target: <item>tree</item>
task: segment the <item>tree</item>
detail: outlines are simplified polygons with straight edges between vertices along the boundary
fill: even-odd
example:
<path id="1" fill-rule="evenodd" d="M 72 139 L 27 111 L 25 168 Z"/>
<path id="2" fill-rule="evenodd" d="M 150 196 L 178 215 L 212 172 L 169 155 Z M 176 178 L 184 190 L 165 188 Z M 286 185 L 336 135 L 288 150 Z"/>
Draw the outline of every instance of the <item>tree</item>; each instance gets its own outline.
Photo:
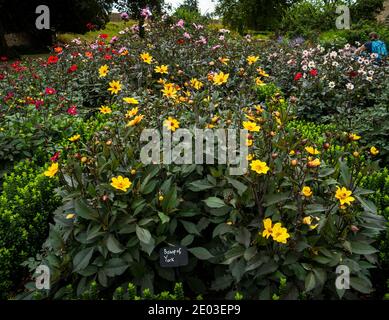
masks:
<path id="1" fill-rule="evenodd" d="M 384 0 L 357 0 L 356 3 L 351 6 L 351 14 L 353 18 L 354 21 L 363 20 L 375 20 L 377 15 L 383 8 Z"/>
<path id="2" fill-rule="evenodd" d="M 160 14 L 162 11 L 162 7 L 164 3 L 164 0 L 117 0 L 115 4 L 115 8 L 119 11 L 126 12 L 133 18 L 139 21 L 139 33 L 141 37 L 144 37 L 144 28 L 143 26 L 145 22 L 145 17 L 141 15 L 141 11 L 147 7 L 148 7 L 153 14 Z"/>
<path id="3" fill-rule="evenodd" d="M 219 0 L 216 10 L 216 13 L 222 17 L 224 23 L 237 30 L 242 33 L 247 29 L 260 30 L 267 30 L 274 29 L 279 23 L 284 12 L 295 0 Z"/>
<path id="4" fill-rule="evenodd" d="M 188 11 L 199 12 L 198 0 L 185 0 L 184 3 L 178 8 L 182 8 L 188 10 Z"/>
<path id="5" fill-rule="evenodd" d="M 37 46 L 46 46 L 50 44 L 52 31 L 83 33 L 88 30 L 87 26 L 88 22 L 103 27 L 108 20 L 108 14 L 115 0 L 31 0 L 27 1 L 23 0 L 0 0 L 0 54 L 8 56 L 9 52 L 4 36 L 6 33 L 15 32 L 25 32 L 30 35 Z M 38 16 L 35 12 L 38 5 L 46 5 L 50 10 L 50 18 L 51 30 L 38 30 L 35 25 L 36 20 Z"/>

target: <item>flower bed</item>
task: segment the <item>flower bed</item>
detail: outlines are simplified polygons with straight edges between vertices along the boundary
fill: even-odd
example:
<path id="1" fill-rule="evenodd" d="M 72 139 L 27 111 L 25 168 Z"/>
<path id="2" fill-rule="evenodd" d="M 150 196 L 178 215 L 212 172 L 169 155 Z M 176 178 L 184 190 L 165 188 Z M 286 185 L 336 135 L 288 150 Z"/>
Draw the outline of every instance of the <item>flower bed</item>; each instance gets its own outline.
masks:
<path id="1" fill-rule="evenodd" d="M 182 282 L 187 296 L 193 298 L 199 295 L 209 298 L 284 299 L 357 298 L 374 293 L 374 287 L 370 280 L 370 269 L 376 267 L 377 237 L 386 224 L 369 197 L 370 191 L 360 188 L 360 179 L 376 171 L 380 149 L 369 143 L 361 143 L 357 132 L 345 132 L 324 126 L 310 132 L 296 120 L 299 109 L 284 96 L 293 90 L 273 85 L 277 72 L 275 63 L 270 69 L 265 49 L 249 37 L 238 38 L 223 30 L 215 32 L 196 24 L 188 25 L 181 20 L 176 23 L 160 22 L 147 25 L 145 40 L 127 29 L 112 40 L 101 34 L 94 44 L 86 46 L 78 41 L 66 48 L 56 47 L 47 61 L 37 60 L 1 64 L 1 136 L 7 138 L 21 132 L 26 142 L 17 147 L 10 145 L 12 139 L 2 140 L 16 157 L 3 156 L 5 165 L 26 157 L 34 157 L 34 145 L 44 146 L 35 157 L 42 164 L 41 175 L 49 181 L 59 178 L 62 204 L 53 214 L 55 223 L 43 248 L 42 255 L 28 262 L 31 272 L 41 263 L 50 267 L 52 289 L 39 297 L 62 298 L 75 295 L 83 298 L 93 285 L 96 298 L 113 298 L 118 287 L 126 288 L 129 283 L 154 292 L 172 290 L 175 283 Z M 232 176 L 230 164 L 218 164 L 219 155 L 209 164 L 141 163 L 142 131 L 147 128 L 176 134 L 181 128 L 193 132 L 195 128 L 213 130 L 243 129 L 247 131 L 240 145 L 248 148 L 248 172 Z M 159 249 L 170 245 L 181 245 L 189 250 L 188 264 L 179 268 L 179 272 L 159 266 Z M 337 266 L 346 266 L 350 272 L 350 291 L 336 287 Z M 34 283 L 30 283 L 25 297 L 36 297 Z M 319 77 L 320 71 L 310 73 L 309 77 Z M 280 84 L 288 79 L 279 77 Z"/>

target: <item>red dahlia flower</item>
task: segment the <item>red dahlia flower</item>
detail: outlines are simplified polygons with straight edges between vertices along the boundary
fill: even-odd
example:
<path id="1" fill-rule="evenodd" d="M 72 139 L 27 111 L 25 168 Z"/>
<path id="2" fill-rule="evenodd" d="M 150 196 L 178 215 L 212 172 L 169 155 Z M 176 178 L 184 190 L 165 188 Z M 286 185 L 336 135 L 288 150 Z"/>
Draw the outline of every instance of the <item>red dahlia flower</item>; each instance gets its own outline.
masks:
<path id="1" fill-rule="evenodd" d="M 51 95 L 56 93 L 56 90 L 53 88 L 47 87 L 45 90 L 45 92 L 47 95 Z"/>
<path id="2" fill-rule="evenodd" d="M 58 62 L 59 58 L 56 56 L 50 56 L 47 61 L 48 64 L 54 64 Z"/>
<path id="3" fill-rule="evenodd" d="M 300 72 L 299 72 L 295 75 L 294 80 L 296 81 L 300 80 L 303 76 L 304 75 Z"/>
<path id="4" fill-rule="evenodd" d="M 42 100 L 36 100 L 35 103 L 35 108 L 38 110 L 44 103 L 44 101 Z"/>
<path id="5" fill-rule="evenodd" d="M 77 71 L 78 68 L 77 65 L 73 64 L 75 65 L 73 65 L 69 68 L 67 72 L 69 73 L 73 73 L 73 72 Z"/>
<path id="6" fill-rule="evenodd" d="M 60 154 L 60 152 L 57 152 L 49 159 L 53 162 L 57 162 L 59 158 Z"/>
<path id="7" fill-rule="evenodd" d="M 73 116 L 77 115 L 77 107 L 73 105 L 72 107 L 71 105 L 70 109 L 69 107 L 67 111 L 68 114 Z"/>
<path id="8" fill-rule="evenodd" d="M 317 69 L 314 69 L 310 70 L 310 75 L 313 76 L 317 76 L 318 74 L 318 70 Z"/>

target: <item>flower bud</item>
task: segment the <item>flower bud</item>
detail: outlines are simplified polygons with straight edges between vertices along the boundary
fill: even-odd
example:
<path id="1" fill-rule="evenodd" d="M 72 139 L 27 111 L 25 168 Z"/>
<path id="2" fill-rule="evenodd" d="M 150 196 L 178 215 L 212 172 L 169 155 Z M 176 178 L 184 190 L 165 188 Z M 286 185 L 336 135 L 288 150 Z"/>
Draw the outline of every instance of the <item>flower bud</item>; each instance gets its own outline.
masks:
<path id="1" fill-rule="evenodd" d="M 356 226 L 354 225 L 353 224 L 350 228 L 352 232 L 357 233 L 359 230 L 360 229 Z"/>

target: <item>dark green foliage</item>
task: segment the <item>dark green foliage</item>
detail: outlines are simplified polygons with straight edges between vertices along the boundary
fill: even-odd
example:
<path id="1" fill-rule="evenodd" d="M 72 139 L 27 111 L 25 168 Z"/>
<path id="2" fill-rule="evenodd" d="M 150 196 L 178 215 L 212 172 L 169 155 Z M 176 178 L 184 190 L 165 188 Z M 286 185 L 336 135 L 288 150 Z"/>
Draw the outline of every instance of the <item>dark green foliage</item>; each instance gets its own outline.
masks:
<path id="1" fill-rule="evenodd" d="M 357 23 L 353 23 L 351 30 L 331 30 L 320 33 L 319 40 L 320 44 L 324 46 L 329 48 L 334 47 L 339 48 L 343 46 L 348 43 L 353 44 L 357 42 L 364 43 L 369 40 L 369 35 L 371 32 L 375 32 L 379 34 L 381 40 L 389 44 L 389 29 L 382 25 L 378 24 L 374 21 L 361 21 Z"/>
<path id="2" fill-rule="evenodd" d="M 21 286 L 21 282 L 26 271 L 19 265 L 29 257 L 34 256 L 38 253 L 48 233 L 49 223 L 51 214 L 60 203 L 59 198 L 55 196 L 53 191 L 58 182 L 56 179 L 50 180 L 42 174 L 42 169 L 36 167 L 33 162 L 25 161 L 15 166 L 13 171 L 5 176 L 3 184 L 3 190 L 0 197 L 0 296 L 5 297 L 10 290 Z"/>
<path id="3" fill-rule="evenodd" d="M 370 200 L 374 201 L 377 206 L 378 212 L 385 217 L 387 221 L 389 221 L 389 168 L 385 168 L 379 171 L 368 176 L 364 176 L 361 181 L 361 186 L 366 189 L 374 190 L 374 193 L 370 195 Z M 379 270 L 376 271 L 374 275 L 377 283 L 377 287 L 378 291 L 384 290 L 387 288 L 382 288 L 382 282 L 387 280 L 389 285 L 389 224 L 388 222 L 386 232 L 381 235 L 380 240 L 379 254 L 381 266 Z"/>
<path id="4" fill-rule="evenodd" d="M 312 1 L 304 0 L 293 4 L 286 12 L 282 20 L 280 30 L 285 34 L 291 37 L 300 36 L 315 40 L 320 33 L 325 32 L 329 32 L 333 34 L 333 40 L 335 40 L 335 35 L 339 38 L 347 41 L 351 43 L 364 40 L 356 37 L 361 35 L 367 25 L 378 27 L 376 21 L 376 15 L 383 7 L 383 0 L 359 0 L 351 4 L 347 1 L 340 0 L 330 1 Z M 335 30 L 335 21 L 341 15 L 335 12 L 338 5 L 346 5 L 350 8 L 351 26 L 351 30 Z M 328 36 L 321 36 L 321 40 L 329 37 Z"/>
<path id="5" fill-rule="evenodd" d="M 378 12 L 383 9 L 383 6 L 384 0 L 359 0 L 351 6 L 351 13 L 353 21 L 368 20 L 375 20 Z"/>
<path id="6" fill-rule="evenodd" d="M 189 6 L 188 6 L 183 5 L 176 9 L 176 10 L 173 16 L 177 19 L 183 19 L 187 24 L 198 23 L 206 23 L 206 17 L 202 16 L 199 10 L 195 10 Z"/>
<path id="7" fill-rule="evenodd" d="M 273 30 L 278 26 L 284 11 L 290 3 L 295 1 L 281 0 L 222 0 L 218 2 L 217 13 L 223 17 L 223 23 L 242 33 L 248 29 L 259 30 Z"/>
<path id="8" fill-rule="evenodd" d="M 300 1 L 291 6 L 286 12 L 285 16 L 283 17 L 281 26 L 280 28 L 283 33 L 291 37 L 300 36 L 308 38 L 313 38 L 321 31 L 332 29 L 334 26 L 337 15 L 335 9 L 336 7 L 334 3 L 326 4 L 322 2 Z"/>
<path id="9" fill-rule="evenodd" d="M 64 1 L 50 0 L 28 0 L 30 1 L 20 0 L 11 1 L 7 0 L 0 0 L 0 55 L 9 54 L 9 49 L 4 41 L 4 33 L 17 32 L 24 32 L 29 34 L 35 47 L 42 49 L 51 44 L 53 38 L 53 34 L 52 30 L 61 31 L 84 33 L 88 30 L 88 24 L 98 27 L 103 27 L 108 20 L 108 10 L 112 7 L 113 0 L 68 0 Z M 35 12 L 38 5 L 47 5 L 50 10 L 50 26 L 51 30 L 39 30 L 35 27 L 35 23 L 38 16 Z"/>

